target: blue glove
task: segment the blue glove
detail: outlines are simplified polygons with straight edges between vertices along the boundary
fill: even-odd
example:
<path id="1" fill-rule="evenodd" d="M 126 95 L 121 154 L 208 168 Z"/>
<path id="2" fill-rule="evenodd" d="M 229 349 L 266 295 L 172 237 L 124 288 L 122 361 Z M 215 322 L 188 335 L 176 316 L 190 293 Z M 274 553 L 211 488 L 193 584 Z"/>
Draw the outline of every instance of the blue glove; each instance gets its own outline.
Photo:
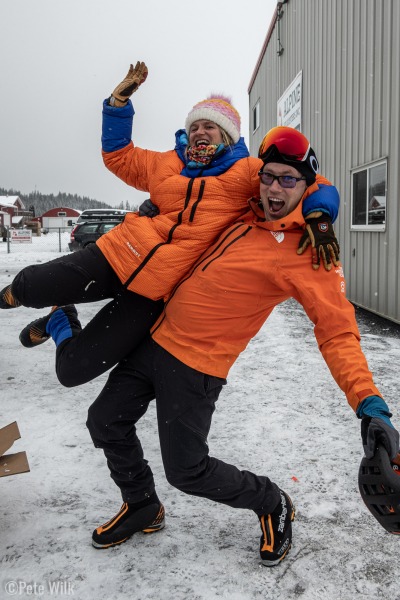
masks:
<path id="1" fill-rule="evenodd" d="M 150 199 L 146 199 L 140 206 L 138 210 L 139 214 L 139 216 L 146 216 L 150 218 L 152 218 L 158 215 L 160 211 L 159 210 L 157 206 L 152 203 Z"/>
<path id="2" fill-rule="evenodd" d="M 377 396 L 368 396 L 360 405 L 357 410 L 357 417 L 362 419 L 361 426 L 361 435 L 366 458 L 371 458 L 375 455 L 376 448 L 379 443 L 383 445 L 387 451 L 391 459 L 395 458 L 399 451 L 399 434 L 390 421 L 391 414 L 387 405 L 381 397 Z"/>

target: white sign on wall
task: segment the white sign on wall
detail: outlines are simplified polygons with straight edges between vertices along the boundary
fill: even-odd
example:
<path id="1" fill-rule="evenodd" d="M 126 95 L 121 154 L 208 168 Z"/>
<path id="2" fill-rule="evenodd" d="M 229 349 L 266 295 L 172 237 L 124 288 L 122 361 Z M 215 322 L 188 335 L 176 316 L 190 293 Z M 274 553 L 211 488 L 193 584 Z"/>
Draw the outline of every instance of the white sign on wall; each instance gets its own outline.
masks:
<path id="1" fill-rule="evenodd" d="M 277 103 L 277 124 L 280 126 L 285 126 L 292 127 L 301 131 L 301 123 L 302 87 L 302 71 L 300 71 L 296 77 L 285 91 L 284 93 L 279 99 Z"/>

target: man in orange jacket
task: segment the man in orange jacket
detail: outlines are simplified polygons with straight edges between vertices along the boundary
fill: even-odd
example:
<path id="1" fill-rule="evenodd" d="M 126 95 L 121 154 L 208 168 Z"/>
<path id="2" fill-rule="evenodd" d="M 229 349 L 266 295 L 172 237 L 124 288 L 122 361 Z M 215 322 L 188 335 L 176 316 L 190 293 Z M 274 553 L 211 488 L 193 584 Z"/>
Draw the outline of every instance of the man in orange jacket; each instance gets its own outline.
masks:
<path id="1" fill-rule="evenodd" d="M 156 398 L 160 444 L 166 476 L 170 484 L 182 491 L 234 507 L 253 510 L 259 518 L 262 531 L 260 549 L 261 562 L 267 566 L 277 565 L 287 554 L 291 545 L 294 510 L 290 497 L 267 477 L 246 471 L 210 456 L 206 441 L 215 404 L 231 366 L 263 324 L 276 305 L 292 297 L 300 303 L 315 326 L 315 333 L 321 352 L 335 379 L 362 423 L 362 437 L 366 456 L 373 456 L 378 440 L 385 445 L 392 459 L 399 451 L 399 434 L 390 422 L 391 413 L 374 383 L 359 342 L 360 338 L 353 307 L 345 297 L 345 283 L 341 266 L 322 273 L 309 271 L 307 258 L 296 253 L 306 225 L 302 213 L 302 202 L 306 189 L 314 186 L 318 163 L 307 139 L 297 130 L 277 126 L 266 135 L 261 145 L 259 155 L 263 162 L 259 175 L 261 200 L 252 202 L 249 214 L 226 230 L 219 239 L 201 258 L 184 281 L 177 286 L 149 338 L 113 370 L 103 391 L 90 408 L 87 424 L 95 445 L 104 449 L 112 477 L 121 490 L 124 503 L 117 515 L 93 532 L 93 545 L 97 548 L 106 548 L 124 542 L 136 531 L 155 532 L 164 527 L 164 508 L 157 496 L 151 470 L 144 456 L 134 425 L 145 412 L 150 401 Z M 324 215 L 319 214 L 319 236 L 327 235 L 329 227 Z"/>

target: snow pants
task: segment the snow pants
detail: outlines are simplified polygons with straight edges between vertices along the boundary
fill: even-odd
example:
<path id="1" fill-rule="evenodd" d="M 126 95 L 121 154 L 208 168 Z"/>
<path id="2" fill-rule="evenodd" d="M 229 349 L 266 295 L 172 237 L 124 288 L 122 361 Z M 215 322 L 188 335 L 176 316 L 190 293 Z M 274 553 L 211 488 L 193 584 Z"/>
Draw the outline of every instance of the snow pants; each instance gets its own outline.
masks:
<path id="1" fill-rule="evenodd" d="M 114 366 L 138 344 L 144 339 L 161 312 L 163 307 L 163 301 L 154 301 L 129 291 L 123 285 L 97 246 L 91 245 L 84 249 L 43 264 L 32 265 L 25 268 L 14 278 L 11 289 L 14 296 L 26 307 L 39 308 L 92 302 L 112 298 L 81 331 L 74 330 L 74 335 L 60 344 L 56 351 L 56 372 L 59 380 L 65 387 L 71 387 L 85 383 L 98 376 Z"/>
<path id="2" fill-rule="evenodd" d="M 152 495 L 156 489 L 152 472 L 144 456 L 141 444 L 136 432 L 136 424 L 146 412 L 150 402 L 155 399 L 161 452 L 166 477 L 169 483 L 185 493 L 205 498 L 237 508 L 251 509 L 260 515 L 272 512 L 279 500 L 279 488 L 266 477 L 253 474 L 210 456 L 207 440 L 215 405 L 225 380 L 199 372 L 187 366 L 166 351 L 149 336 L 109 374 L 108 381 L 99 396 L 89 408 L 87 426 L 95 446 L 103 449 L 112 478 L 120 489 L 124 502 L 137 503 Z"/>

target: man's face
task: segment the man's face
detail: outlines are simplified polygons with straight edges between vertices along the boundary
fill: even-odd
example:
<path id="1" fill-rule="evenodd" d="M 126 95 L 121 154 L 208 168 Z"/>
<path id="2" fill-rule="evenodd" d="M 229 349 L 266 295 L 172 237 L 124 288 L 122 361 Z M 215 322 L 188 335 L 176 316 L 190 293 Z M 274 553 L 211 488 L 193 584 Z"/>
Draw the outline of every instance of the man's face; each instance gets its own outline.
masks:
<path id="1" fill-rule="evenodd" d="M 261 172 L 276 176 L 292 177 L 302 180 L 297 181 L 294 187 L 290 188 L 282 186 L 276 178 L 269 185 L 264 184 L 260 178 L 260 194 L 266 218 L 269 221 L 277 220 L 285 217 L 296 208 L 307 186 L 305 181 L 299 171 L 293 167 L 284 164 L 271 162 L 264 165 Z"/>

